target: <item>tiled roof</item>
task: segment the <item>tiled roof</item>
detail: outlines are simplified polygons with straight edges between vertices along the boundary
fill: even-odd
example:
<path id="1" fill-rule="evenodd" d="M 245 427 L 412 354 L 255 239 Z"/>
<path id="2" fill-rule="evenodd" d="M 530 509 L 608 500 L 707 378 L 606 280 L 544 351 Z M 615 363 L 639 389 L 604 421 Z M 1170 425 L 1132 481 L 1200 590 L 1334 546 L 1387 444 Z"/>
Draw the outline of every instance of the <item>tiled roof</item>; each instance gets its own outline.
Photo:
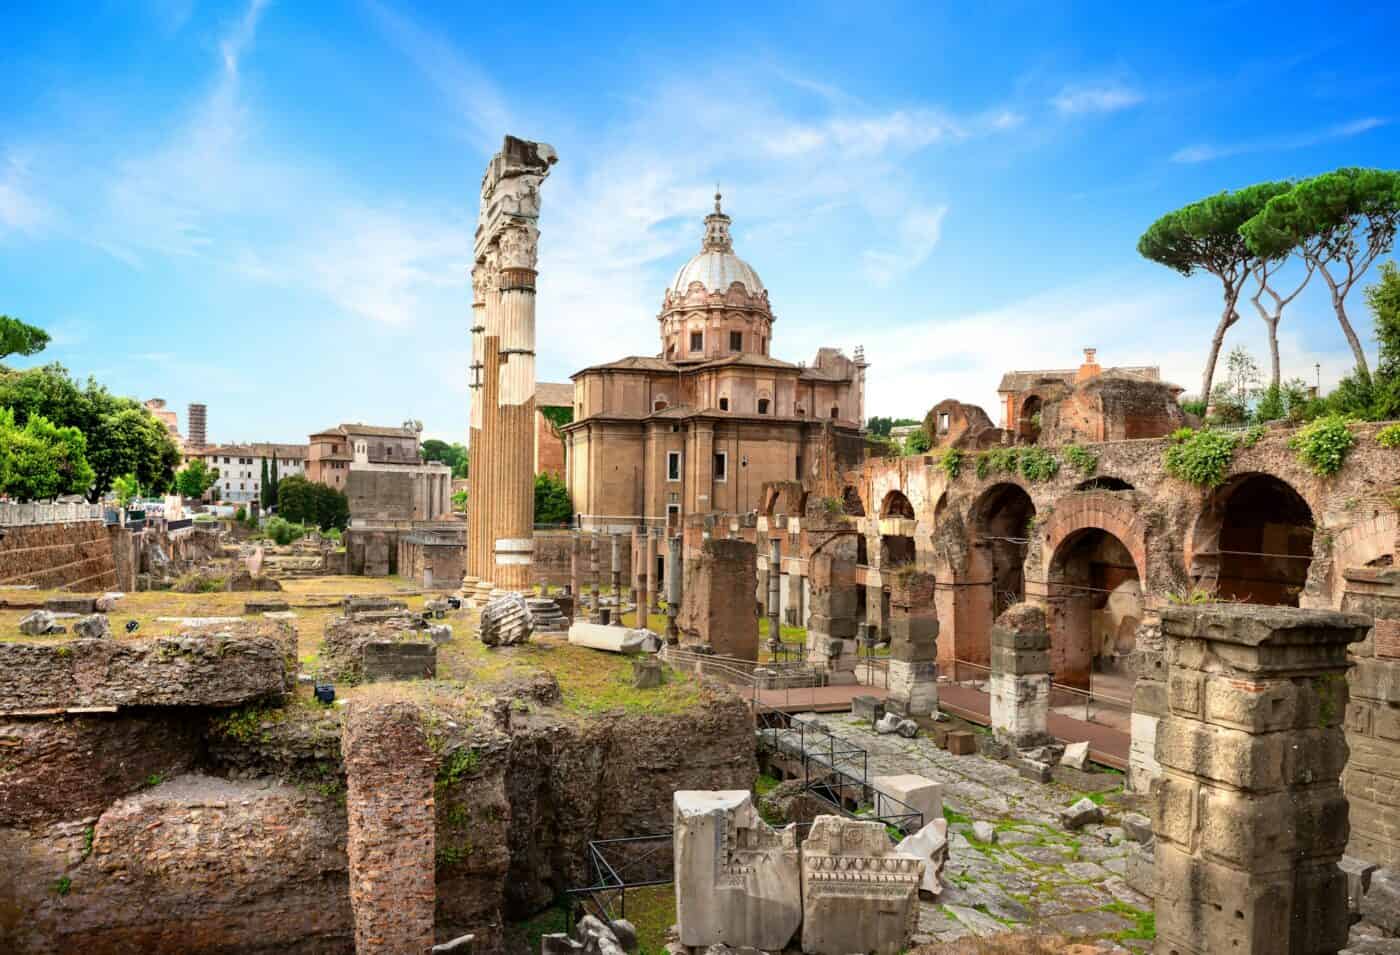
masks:
<path id="1" fill-rule="evenodd" d="M 998 392 L 1019 392 L 1034 386 L 1037 382 L 1046 379 L 1057 379 L 1071 384 L 1079 373 L 1079 368 L 1069 369 L 1012 371 L 1004 374 L 998 387 Z M 1116 373 L 1122 376 L 1151 381 L 1160 380 L 1160 369 L 1156 366 L 1126 366 L 1106 369 L 1101 374 Z"/>
<path id="2" fill-rule="evenodd" d="M 574 386 L 569 383 L 537 382 L 535 398 L 537 407 L 572 407 L 574 398 Z"/>
<path id="3" fill-rule="evenodd" d="M 630 356 L 615 361 L 586 367 L 573 374 L 570 378 L 575 378 L 586 372 L 601 370 L 626 370 L 672 372 L 677 371 L 677 366 L 660 358 L 641 356 Z"/>

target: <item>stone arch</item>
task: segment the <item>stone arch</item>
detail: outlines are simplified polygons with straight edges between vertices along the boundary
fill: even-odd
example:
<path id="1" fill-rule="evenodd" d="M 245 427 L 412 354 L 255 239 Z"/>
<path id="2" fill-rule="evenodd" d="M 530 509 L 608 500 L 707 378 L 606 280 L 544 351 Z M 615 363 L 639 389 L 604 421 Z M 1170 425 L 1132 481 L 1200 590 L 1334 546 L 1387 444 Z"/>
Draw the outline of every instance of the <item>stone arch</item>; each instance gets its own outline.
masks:
<path id="1" fill-rule="evenodd" d="M 880 515 L 881 519 L 900 518 L 916 521 L 917 517 L 912 504 L 904 493 L 897 489 L 892 489 L 885 496 L 881 504 Z"/>
<path id="2" fill-rule="evenodd" d="M 1112 491 L 1130 491 L 1135 490 L 1134 485 L 1123 479 L 1109 475 L 1100 475 L 1078 483 L 1074 491 L 1089 491 L 1093 490 Z"/>
<path id="3" fill-rule="evenodd" d="M 866 510 L 861 496 L 856 488 L 852 485 L 846 485 L 842 492 L 842 503 L 843 513 L 848 516 L 859 517 L 866 517 Z"/>
<path id="4" fill-rule="evenodd" d="M 1043 399 L 1037 394 L 1032 393 L 1023 399 L 1019 408 L 1016 423 L 1016 431 L 1018 439 L 1028 444 L 1034 444 L 1038 441 L 1041 430 L 1040 416 L 1043 410 Z"/>
<path id="5" fill-rule="evenodd" d="M 1400 537 L 1400 513 L 1390 510 L 1356 523 L 1336 535 L 1332 547 L 1332 577 L 1329 597 L 1331 606 L 1340 609 L 1345 591 L 1343 573 L 1350 568 L 1385 565 L 1385 558 L 1390 558 L 1390 565 L 1394 564 Z"/>
<path id="6" fill-rule="evenodd" d="M 1115 492 L 1101 491 L 1088 491 L 1071 495 L 1060 501 L 1042 526 L 1043 553 L 1053 562 L 1053 556 L 1068 537 L 1087 529 L 1103 530 L 1115 537 L 1129 550 L 1144 590 L 1150 588 L 1147 554 L 1147 525 L 1135 500 Z"/>
<path id="7" fill-rule="evenodd" d="M 1106 695 L 1129 699 L 1132 692 L 1132 676 L 1127 664 L 1143 614 L 1144 557 L 1117 533 L 1090 524 L 1061 535 L 1048 560 L 1045 587 L 1047 614 L 1051 636 L 1051 669 L 1054 682 L 1087 691 L 1096 677 L 1114 686 Z M 1107 521 L 1119 527 L 1119 521 Z"/>
<path id="8" fill-rule="evenodd" d="M 1283 479 L 1265 472 L 1246 472 L 1234 476 L 1209 493 L 1191 531 L 1188 572 L 1194 586 L 1223 598 L 1255 603 L 1298 606 L 1314 556 L 1315 523 L 1312 509 L 1304 495 Z"/>

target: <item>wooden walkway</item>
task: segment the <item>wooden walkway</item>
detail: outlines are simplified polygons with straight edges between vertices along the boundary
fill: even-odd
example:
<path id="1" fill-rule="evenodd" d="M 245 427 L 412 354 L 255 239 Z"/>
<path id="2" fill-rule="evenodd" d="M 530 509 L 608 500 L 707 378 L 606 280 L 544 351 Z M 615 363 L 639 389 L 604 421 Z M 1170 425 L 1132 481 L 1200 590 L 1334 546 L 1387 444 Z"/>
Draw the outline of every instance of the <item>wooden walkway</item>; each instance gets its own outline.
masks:
<path id="1" fill-rule="evenodd" d="M 758 702 L 764 707 L 786 712 L 842 712 L 851 710 L 851 700 L 857 696 L 871 696 L 882 700 L 889 694 L 885 688 L 859 685 L 842 685 L 814 688 L 763 690 L 757 694 Z M 1048 719 L 1049 732 L 1064 743 L 1089 741 L 1091 759 L 1098 763 L 1127 771 L 1130 737 L 1125 731 L 1051 712 Z M 942 683 L 938 687 L 940 708 L 951 714 L 981 725 L 990 725 L 990 695 L 971 687 Z"/>

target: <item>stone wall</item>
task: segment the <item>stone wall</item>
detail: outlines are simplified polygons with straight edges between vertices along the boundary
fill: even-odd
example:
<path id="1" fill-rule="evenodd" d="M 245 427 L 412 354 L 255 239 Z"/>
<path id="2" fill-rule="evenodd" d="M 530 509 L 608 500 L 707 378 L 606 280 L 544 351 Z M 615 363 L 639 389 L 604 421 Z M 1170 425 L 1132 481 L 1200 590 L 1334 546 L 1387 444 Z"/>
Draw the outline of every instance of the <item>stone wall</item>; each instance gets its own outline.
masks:
<path id="1" fill-rule="evenodd" d="M 1400 868 L 1400 570 L 1351 569 L 1346 572 L 1347 588 L 1342 609 L 1366 614 L 1374 618 L 1374 626 L 1366 641 L 1353 647 L 1354 665 L 1348 674 L 1350 694 L 1346 717 L 1346 732 L 1350 755 L 1343 782 L 1352 810 L 1351 838 L 1347 854 L 1387 868 Z"/>
<path id="2" fill-rule="evenodd" d="M 118 584 L 112 546 L 102 521 L 70 523 L 14 526 L 4 528 L 4 536 L 0 540 L 0 585 L 30 585 L 46 589 L 70 589 L 82 591 L 113 590 Z"/>

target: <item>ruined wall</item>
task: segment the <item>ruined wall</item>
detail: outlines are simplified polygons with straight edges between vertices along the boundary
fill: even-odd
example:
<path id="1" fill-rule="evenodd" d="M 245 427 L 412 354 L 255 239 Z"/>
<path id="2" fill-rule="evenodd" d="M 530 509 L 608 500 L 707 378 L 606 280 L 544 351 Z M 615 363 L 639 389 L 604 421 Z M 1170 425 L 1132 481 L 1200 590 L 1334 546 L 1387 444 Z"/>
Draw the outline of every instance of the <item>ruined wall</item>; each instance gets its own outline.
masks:
<path id="1" fill-rule="evenodd" d="M 116 588 L 117 580 L 112 545 L 102 521 L 9 526 L 0 540 L 0 585 L 30 585 L 46 589 L 71 589 L 83 591 L 97 591 Z"/>
<path id="2" fill-rule="evenodd" d="M 684 566 L 684 597 L 677 622 L 683 645 L 701 645 L 711 647 L 714 653 L 751 660 L 757 659 L 758 612 L 755 591 L 757 576 L 757 557 L 755 545 L 745 540 L 711 539 L 704 541 L 698 554 L 686 560 Z"/>
<path id="3" fill-rule="evenodd" d="M 1342 782 L 1352 807 L 1348 854 L 1387 868 L 1400 867 L 1400 570 L 1375 570 L 1356 568 L 1346 572 L 1347 587 L 1342 606 L 1346 612 L 1366 614 L 1374 619 L 1374 627 L 1365 641 L 1352 647 L 1354 667 L 1347 673 L 1350 692 L 1345 725 L 1350 755 Z"/>

